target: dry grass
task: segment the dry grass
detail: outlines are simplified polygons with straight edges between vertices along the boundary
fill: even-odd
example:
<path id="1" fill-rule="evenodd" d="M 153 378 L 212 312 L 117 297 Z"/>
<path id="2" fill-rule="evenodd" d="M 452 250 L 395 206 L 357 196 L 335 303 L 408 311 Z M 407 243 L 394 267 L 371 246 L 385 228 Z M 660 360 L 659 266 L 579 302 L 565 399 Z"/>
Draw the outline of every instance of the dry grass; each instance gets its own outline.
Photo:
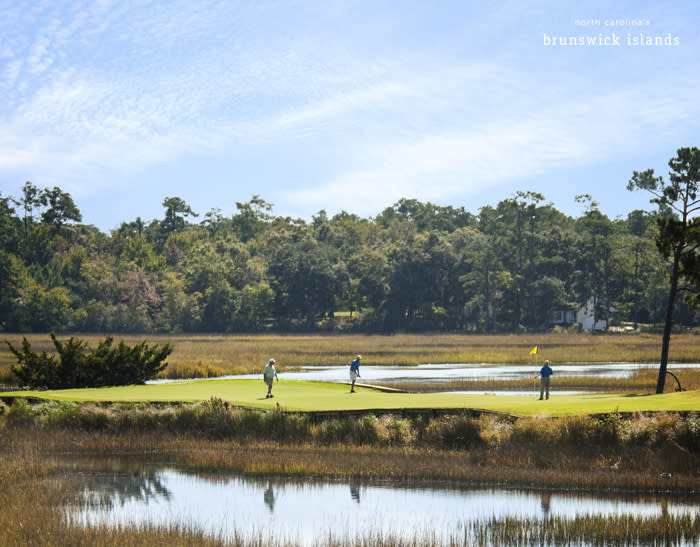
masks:
<path id="1" fill-rule="evenodd" d="M 299 544 L 294 539 L 274 538 L 263 532 L 246 537 L 235 532 L 233 537 L 219 537 L 215 532 L 199 530 L 185 523 L 160 527 L 153 525 L 83 525 L 70 521 L 63 509 L 76 499 L 80 484 L 74 476 L 65 476 L 45 461 L 37 448 L 38 438 L 13 439 L 13 453 L 4 456 L 0 472 L 0 544 L 8 547 L 29 545 L 42 546 L 66 545 L 77 546 L 142 546 L 161 545 L 186 546 L 195 545 L 207 547 L 219 546 L 260 547 L 272 544 L 289 547 Z M 571 519 L 560 517 L 544 520 L 506 518 L 470 523 L 463 530 L 455 532 L 437 530 L 409 539 L 384 535 L 380 532 L 358 535 L 335 531 L 319 535 L 313 544 L 337 547 L 368 546 L 405 547 L 449 545 L 457 546 L 522 544 L 523 538 L 529 538 L 528 544 L 577 544 L 582 541 L 592 544 L 621 545 L 650 544 L 659 538 L 664 538 L 664 545 L 679 545 L 683 539 L 689 544 L 700 540 L 700 518 L 696 515 L 664 515 L 651 517 L 617 516 L 605 517 L 581 515 Z M 278 456 L 293 455 L 287 452 Z"/>
<path id="2" fill-rule="evenodd" d="M 624 417 L 618 414 L 596 417 L 582 415 L 559 418 L 539 417 L 511 419 L 501 416 L 472 417 L 465 413 L 435 417 L 426 414 L 407 418 L 399 415 L 315 418 L 305 415 L 240 410 L 215 399 L 200 404 L 158 407 L 147 405 L 79 405 L 72 403 L 47 403 L 33 407 L 20 400 L 0 420 L 6 450 L 14 451 L 14 444 L 42 452 L 81 453 L 96 455 L 129 454 L 174 458 L 198 468 L 224 469 L 257 474 L 312 475 L 403 480 L 438 480 L 535 485 L 589 489 L 654 490 L 658 488 L 700 492 L 700 416 L 665 413 Z M 665 472 L 674 473 L 671 482 L 660 475 Z"/>
<path id="3" fill-rule="evenodd" d="M 609 392 L 620 393 L 637 393 L 654 391 L 656 386 L 658 371 L 654 368 L 636 371 L 632 376 L 625 378 L 556 376 L 552 385 L 553 392 L 562 391 Z M 406 383 L 382 381 L 373 382 L 377 385 L 403 390 L 408 389 L 412 392 L 476 391 L 492 392 L 501 391 L 528 391 L 539 392 L 539 383 L 530 378 L 511 380 L 471 380 L 467 379 L 442 382 L 438 383 L 432 382 L 412 382 L 407 389 Z M 676 370 L 674 374 L 680 379 L 682 389 L 687 391 L 700 390 L 700 368 Z M 664 392 L 668 393 L 676 391 L 678 383 L 669 376 L 666 383 Z"/>
<path id="4" fill-rule="evenodd" d="M 539 348 L 539 361 L 547 358 L 558 364 L 578 362 L 630 362 L 653 363 L 659 360 L 661 336 L 649 334 L 629 335 L 606 335 L 549 333 L 526 335 L 401 334 L 391 336 L 369 335 L 155 335 L 114 335 L 132 344 L 146 340 L 152 344 L 174 343 L 174 351 L 169 360 L 169 367 L 162 375 L 168 377 L 202 377 L 259 372 L 270 357 L 276 358 L 280 370 L 292 370 L 304 366 L 346 365 L 358 353 L 363 354 L 363 365 L 387 365 L 410 366 L 428 363 L 466 363 L 521 364 L 530 362 L 529 352 L 536 344 Z M 696 362 L 700 355 L 700 337 L 688 334 L 677 334 L 672 339 L 670 357 L 671 362 Z M 0 384 L 10 380 L 9 365 L 16 361 L 3 343 L 0 347 Z M 47 334 L 27 335 L 35 351 L 51 351 L 53 347 Z M 105 336 L 78 334 L 93 347 Z M 3 337 L 17 346 L 21 343 L 22 335 L 8 334 Z"/>
<path id="5" fill-rule="evenodd" d="M 680 428 L 678 415 L 637 416 L 627 421 L 617 415 L 598 419 L 583 415 L 564 419 L 528 418 L 512 422 L 497 418 L 443 417 L 424 425 L 422 434 L 442 439 L 451 434 L 453 449 L 416 446 L 417 436 L 401 429 L 407 420 L 387 420 L 374 426 L 393 431 L 398 445 L 298 442 L 280 442 L 273 439 L 205 439 L 199 430 L 174 434 L 157 428 L 119 432 L 51 426 L 8 427 L 0 418 L 0 458 L 0 545 L 266 545 L 270 537 L 211 537 L 184 524 L 161 528 L 146 526 L 116 527 L 71 525 L 62 509 L 75 498 L 80 485 L 75 477 L 62 475 L 52 458 L 105 457 L 100 465 L 116 465 L 125 458 L 174 464 L 192 472 L 238 472 L 257 475 L 319 476 L 416 484 L 444 483 L 454 485 L 528 487 L 573 490 L 639 492 L 670 491 L 695 495 L 700 487 L 698 471 L 674 472 L 671 480 L 660 477 L 668 463 L 662 439 Z M 495 519 L 485 524 L 471 524 L 467 535 L 452 538 L 451 545 L 512 545 L 522 537 L 534 538 L 535 544 L 551 541 L 570 542 L 580 541 L 628 544 L 666 536 L 672 546 L 681 536 L 691 543 L 700 539 L 700 518 L 691 516 L 629 517 L 581 517 L 570 519 Z M 352 538 L 339 536 L 318 538 L 318 545 L 442 545 L 441 541 L 427 536 L 412 540 L 374 535 Z M 271 538 L 278 545 L 295 545 L 293 540 Z M 143 407 L 140 411 L 156 413 L 154 409 Z"/>

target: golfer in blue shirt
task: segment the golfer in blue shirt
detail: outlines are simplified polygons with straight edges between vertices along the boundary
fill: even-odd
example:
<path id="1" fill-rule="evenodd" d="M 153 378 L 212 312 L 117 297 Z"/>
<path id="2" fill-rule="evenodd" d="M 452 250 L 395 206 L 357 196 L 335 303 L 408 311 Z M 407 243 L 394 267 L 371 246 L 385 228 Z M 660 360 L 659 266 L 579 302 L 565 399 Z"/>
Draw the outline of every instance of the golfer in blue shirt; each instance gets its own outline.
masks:
<path id="1" fill-rule="evenodd" d="M 541 384 L 540 395 L 539 400 L 542 400 L 546 391 L 546 399 L 549 399 L 549 394 L 551 375 L 554 373 L 549 365 L 551 361 L 545 360 L 543 365 L 539 372 L 541 379 Z"/>
<path id="2" fill-rule="evenodd" d="M 349 374 L 350 379 L 351 383 L 351 388 L 350 392 L 353 393 L 355 392 L 354 387 L 357 378 L 360 377 L 359 369 L 360 367 L 361 355 L 357 355 L 355 359 L 351 362 Z"/>

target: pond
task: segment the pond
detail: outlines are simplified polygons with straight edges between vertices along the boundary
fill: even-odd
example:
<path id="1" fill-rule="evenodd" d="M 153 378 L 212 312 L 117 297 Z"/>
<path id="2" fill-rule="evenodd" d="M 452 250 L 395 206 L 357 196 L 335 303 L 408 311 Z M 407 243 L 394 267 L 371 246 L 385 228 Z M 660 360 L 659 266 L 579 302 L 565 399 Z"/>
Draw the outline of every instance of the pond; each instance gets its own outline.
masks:
<path id="1" fill-rule="evenodd" d="M 173 467 L 155 467 L 148 469 L 121 471 L 80 470 L 80 475 L 86 479 L 77 504 L 68 510 L 70 519 L 81 524 L 132 525 L 185 525 L 215 536 L 247 538 L 259 537 L 311 545 L 332 533 L 336 537 L 398 537 L 404 539 L 428 537 L 447 542 L 449 537 L 465 537 L 474 524 L 484 523 L 493 518 L 542 519 L 550 516 L 572 518 L 578 515 L 599 516 L 627 515 L 648 516 L 695 514 L 697 507 L 696 501 L 665 497 L 600 497 L 562 492 L 456 488 L 441 486 L 409 487 L 376 482 L 337 482 L 276 478 L 264 479 L 224 474 L 208 475 L 188 473 Z"/>

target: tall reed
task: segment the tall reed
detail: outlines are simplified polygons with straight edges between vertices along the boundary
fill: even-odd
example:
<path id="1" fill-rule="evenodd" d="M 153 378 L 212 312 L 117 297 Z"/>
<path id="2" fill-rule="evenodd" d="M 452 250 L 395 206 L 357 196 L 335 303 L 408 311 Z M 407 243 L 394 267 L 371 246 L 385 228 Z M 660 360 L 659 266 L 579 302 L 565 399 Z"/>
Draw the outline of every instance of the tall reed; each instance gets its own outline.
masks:
<path id="1" fill-rule="evenodd" d="M 51 402 L 32 405 L 18 399 L 0 420 L 8 437 L 36 436 L 44 446 L 64 450 L 79 446 L 94 453 L 119 452 L 181 454 L 197 466 L 228 467 L 251 473 L 322 474 L 345 476 L 349 469 L 361 476 L 382 476 L 496 482 L 503 480 L 593 489 L 613 486 L 637 490 L 672 489 L 687 491 L 700 488 L 700 415 L 662 413 L 625 416 L 616 413 L 595 417 L 585 415 L 556 418 L 538 416 L 513 420 L 504 416 L 473 416 L 465 412 L 447 416 L 420 415 L 409 417 L 397 415 L 319 418 L 306 414 L 285 413 L 279 409 L 267 412 L 239 409 L 217 398 L 197 404 L 156 406 L 147 404 L 101 405 Z M 450 460 L 463 458 L 456 466 Z"/>
<path id="2" fill-rule="evenodd" d="M 428 363 L 470 363 L 521 364 L 531 362 L 530 349 L 537 344 L 541 360 L 547 358 L 556 363 L 587 362 L 630 362 L 651 363 L 658 362 L 662 337 L 651 334 L 620 335 L 616 334 L 595 335 L 584 333 L 545 333 L 521 335 L 480 335 L 431 333 L 426 334 L 368 335 L 275 335 L 271 334 L 249 335 L 116 335 L 130 345 L 144 341 L 157 344 L 172 343 L 175 349 L 168 360 L 169 366 L 160 376 L 165 377 L 209 377 L 229 374 L 258 373 L 270 357 L 274 357 L 282 371 L 308 366 L 347 365 L 356 353 L 363 354 L 363 366 L 380 365 L 411 366 Z M 700 354 L 700 337 L 690 334 L 678 334 L 673 337 L 669 358 L 671 362 L 695 362 Z M 8 366 L 16 361 L 4 343 L 0 344 L 0 383 L 10 376 Z M 49 337 L 44 334 L 27 334 L 34 351 L 53 351 Z M 94 347 L 104 337 L 98 334 L 77 335 Z M 3 337 L 17 346 L 21 344 L 22 335 L 8 334 Z"/>

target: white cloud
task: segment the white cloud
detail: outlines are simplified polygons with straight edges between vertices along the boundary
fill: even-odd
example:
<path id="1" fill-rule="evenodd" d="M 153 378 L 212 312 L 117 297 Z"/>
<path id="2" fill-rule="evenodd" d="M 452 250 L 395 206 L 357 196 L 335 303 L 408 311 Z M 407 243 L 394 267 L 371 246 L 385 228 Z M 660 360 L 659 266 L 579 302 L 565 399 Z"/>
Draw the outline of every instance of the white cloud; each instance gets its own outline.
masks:
<path id="1" fill-rule="evenodd" d="M 609 161 L 649 146 L 653 141 L 648 132 L 662 132 L 688 116 L 698 116 L 700 104 L 684 110 L 670 105 L 662 92 L 656 89 L 643 96 L 631 91 L 624 91 L 601 97 L 573 97 L 560 103 L 550 104 L 519 119 L 511 115 L 500 117 L 494 112 L 490 119 L 460 128 L 457 120 L 452 131 L 421 136 L 407 142 L 377 143 L 364 143 L 364 152 L 377 146 L 370 159 L 333 176 L 315 186 L 285 193 L 283 198 L 305 210 L 325 208 L 327 203 L 341 203 L 349 210 L 370 213 L 377 210 L 376 203 L 390 204 L 405 196 L 434 202 L 462 199 L 513 180 L 531 178 L 565 166 L 572 168 L 585 164 Z"/>

